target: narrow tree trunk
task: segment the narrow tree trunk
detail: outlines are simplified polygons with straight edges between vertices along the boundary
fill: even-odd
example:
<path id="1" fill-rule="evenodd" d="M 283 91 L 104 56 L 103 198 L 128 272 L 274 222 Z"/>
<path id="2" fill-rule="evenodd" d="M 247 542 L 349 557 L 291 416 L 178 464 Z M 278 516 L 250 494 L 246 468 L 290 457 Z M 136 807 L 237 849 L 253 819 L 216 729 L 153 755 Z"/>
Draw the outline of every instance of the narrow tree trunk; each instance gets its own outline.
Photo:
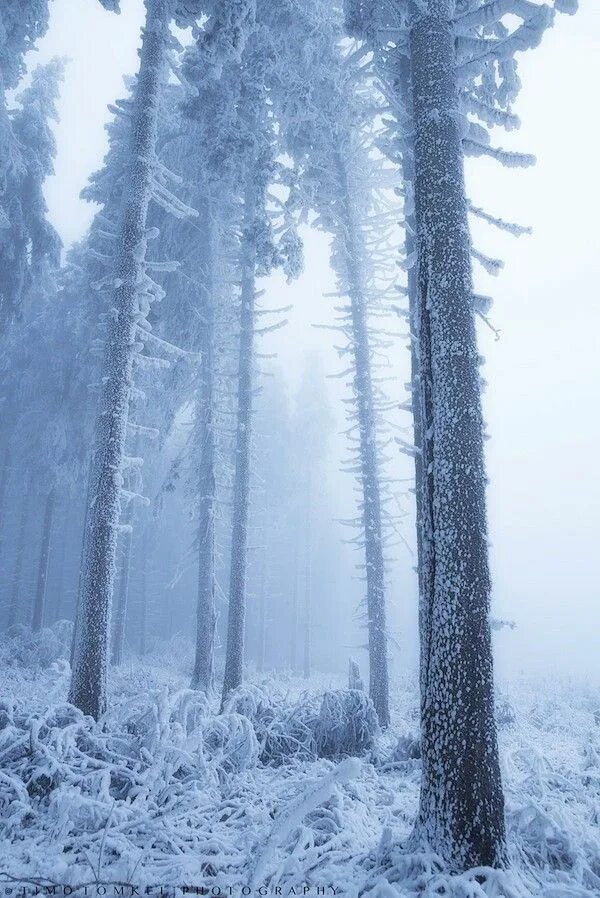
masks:
<path id="1" fill-rule="evenodd" d="M 133 113 L 129 166 L 125 176 L 115 271 L 114 313 L 111 317 L 107 343 L 108 351 L 97 425 L 92 484 L 93 501 L 88 522 L 79 628 L 69 700 L 84 712 L 98 718 L 106 709 L 106 687 L 111 603 L 113 591 L 117 537 L 121 507 L 121 482 L 136 340 L 139 292 L 143 279 L 143 260 L 145 256 L 147 212 L 152 189 L 159 102 L 164 77 L 169 30 L 169 0 L 148 0 L 146 26 L 143 37 Z"/>
<path id="2" fill-rule="evenodd" d="M 60 536 L 60 546 L 55 575 L 55 582 L 56 598 L 54 604 L 53 613 L 55 621 L 60 620 L 63 606 L 63 594 L 65 579 L 67 553 L 67 549 L 72 535 L 72 526 L 70 526 L 69 506 L 67 503 L 65 512 L 63 515 L 63 521 L 62 532 Z"/>
<path id="3" fill-rule="evenodd" d="M 198 541 L 198 577 L 196 647 L 195 660 L 191 687 L 212 694 L 214 687 L 214 665 L 215 635 L 217 618 L 215 602 L 215 521 L 216 503 L 214 410 L 215 350 L 215 278 L 214 274 L 215 252 L 215 236 L 212 218 L 212 205 L 207 198 L 205 206 L 204 236 L 206 248 L 206 281 L 203 286 L 201 356 L 201 370 L 196 412 L 196 430 L 200 452 L 199 470 Z"/>
<path id="4" fill-rule="evenodd" d="M 306 680 L 311 676 L 311 662 L 312 594 L 312 480 L 309 461 L 307 468 L 306 522 L 305 527 L 306 544 L 305 549 L 305 573 L 304 616 L 303 675 Z"/>
<path id="5" fill-rule="evenodd" d="M 142 533 L 141 556 L 140 585 L 140 606 L 139 653 L 142 658 L 147 652 L 147 622 L 148 582 L 147 567 L 150 555 L 148 548 L 149 541 L 148 532 L 149 524 L 146 524 Z"/>
<path id="6" fill-rule="evenodd" d="M 354 388 L 359 429 L 359 449 L 363 505 L 362 512 L 365 547 L 370 675 L 369 691 L 382 727 L 389 725 L 389 684 L 387 650 L 384 571 L 378 453 L 367 314 L 367 298 L 361 262 L 364 258 L 364 249 L 359 226 L 352 207 L 351 190 L 342 152 L 337 152 L 336 157 L 341 193 L 342 224 L 348 285 L 351 308 L 352 342 L 355 368 Z"/>
<path id="7" fill-rule="evenodd" d="M 49 492 L 46 499 L 42 535 L 37 581 L 32 620 L 32 629 L 34 633 L 40 631 L 44 625 L 49 556 L 50 550 L 52 526 L 56 496 L 56 489 L 54 486 Z"/>
<path id="8" fill-rule="evenodd" d="M 24 494 L 21 512 L 17 540 L 15 563 L 13 574 L 13 579 L 7 624 L 7 628 L 13 627 L 16 622 L 19 602 L 19 597 L 22 575 L 22 570 L 25 546 L 26 528 L 27 522 L 29 493 Z"/>
<path id="9" fill-rule="evenodd" d="M 235 452 L 235 471 L 234 475 L 230 583 L 225 673 L 223 687 L 223 702 L 229 692 L 241 684 L 243 677 L 245 604 L 246 596 L 248 521 L 250 483 L 250 465 L 254 331 L 256 246 L 255 226 L 256 189 L 250 178 L 245 190 L 240 329 L 238 380 L 237 425 Z"/>
<path id="10" fill-rule="evenodd" d="M 298 541 L 299 535 L 296 531 L 294 535 L 293 562 L 293 568 L 292 573 L 293 581 L 291 585 L 291 610 L 290 633 L 290 669 L 292 673 L 297 673 L 298 641 L 298 622 L 299 600 L 299 548 Z"/>
<path id="11" fill-rule="evenodd" d="M 447 0 L 428 0 L 427 11 L 416 14 L 410 32 L 414 126 L 415 195 L 418 249 L 419 346 L 421 367 L 420 398 L 423 429 L 423 465 L 431 498 L 434 590 L 422 621 L 422 753 L 423 763 L 420 808 L 415 833 L 455 869 L 501 864 L 505 858 L 504 810 L 493 708 L 493 679 L 489 613 L 490 586 L 487 555 L 483 434 L 475 327 L 472 305 L 470 246 L 466 208 L 452 13 L 455 4 Z"/>

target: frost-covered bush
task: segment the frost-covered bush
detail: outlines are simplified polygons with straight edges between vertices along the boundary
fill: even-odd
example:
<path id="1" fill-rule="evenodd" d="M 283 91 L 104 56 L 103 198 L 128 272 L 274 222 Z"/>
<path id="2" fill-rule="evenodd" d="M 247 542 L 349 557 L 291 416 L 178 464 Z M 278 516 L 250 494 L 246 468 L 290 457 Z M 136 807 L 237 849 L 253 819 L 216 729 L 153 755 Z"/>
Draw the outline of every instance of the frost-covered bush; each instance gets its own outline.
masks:
<path id="1" fill-rule="evenodd" d="M 397 740 L 388 762 L 394 764 L 421 759 L 421 749 L 419 736 L 414 735 L 400 735 Z"/>
<path id="2" fill-rule="evenodd" d="M 265 764 L 276 765 L 288 762 L 291 758 L 308 759 L 318 756 L 314 735 L 318 712 L 318 706 L 315 700 L 304 697 L 294 705 L 287 704 L 284 700 L 275 698 L 258 686 L 250 684 L 244 684 L 231 692 L 223 708 L 226 713 L 242 714 L 250 720 L 258 741 L 261 762 Z"/>
<path id="3" fill-rule="evenodd" d="M 55 622 L 52 626 L 35 633 L 30 628 L 20 624 L 11 626 L 0 644 L 0 663 L 6 665 L 33 668 L 47 668 L 59 660 L 65 660 L 69 658 L 73 629 L 72 621 L 63 620 Z"/>
<path id="4" fill-rule="evenodd" d="M 508 727 L 514 726 L 516 722 L 516 713 L 514 708 L 508 697 L 506 695 L 496 696 L 495 709 L 495 716 L 497 725 L 500 730 Z"/>
<path id="5" fill-rule="evenodd" d="M 293 757 L 298 759 L 325 758 L 335 759 L 350 755 L 360 756 L 374 748 L 379 731 L 375 710 L 368 696 L 360 690 L 327 691 L 322 697 L 304 695 L 294 704 L 270 696 L 260 687 L 253 685 L 243 685 L 231 693 L 225 705 L 225 711 L 243 714 L 252 722 L 260 748 L 261 763 L 276 765 L 287 762 Z"/>
<path id="6" fill-rule="evenodd" d="M 332 758 L 348 755 L 360 756 L 373 749 L 380 731 L 374 706 L 367 694 L 360 690 L 330 691 L 324 694 L 315 730 L 315 738 L 318 756 Z"/>

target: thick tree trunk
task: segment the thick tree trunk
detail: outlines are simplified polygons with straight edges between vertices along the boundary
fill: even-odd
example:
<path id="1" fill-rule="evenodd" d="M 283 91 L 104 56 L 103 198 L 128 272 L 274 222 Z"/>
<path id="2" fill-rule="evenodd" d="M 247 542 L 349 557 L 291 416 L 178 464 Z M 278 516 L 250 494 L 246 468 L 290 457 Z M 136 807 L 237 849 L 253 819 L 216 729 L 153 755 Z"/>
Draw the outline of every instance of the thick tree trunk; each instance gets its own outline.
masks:
<path id="1" fill-rule="evenodd" d="M 204 231 L 207 257 L 206 262 L 207 279 L 203 286 L 201 360 L 200 380 L 196 411 L 196 430 L 200 451 L 199 473 L 198 538 L 198 579 L 196 645 L 195 660 L 191 687 L 212 694 L 214 687 L 214 665 L 215 635 L 217 618 L 215 602 L 215 518 L 216 506 L 214 409 L 215 371 L 215 306 L 214 302 L 215 280 L 214 272 L 215 250 L 215 238 L 211 203 L 207 200 L 205 207 Z"/>
<path id="2" fill-rule="evenodd" d="M 409 308 L 409 323 L 411 338 L 411 404 L 412 408 L 415 475 L 417 568 L 419 592 L 419 615 L 421 640 L 420 669 L 421 700 L 425 695 L 425 691 L 428 651 L 426 647 L 429 629 L 429 613 L 434 591 L 434 572 L 432 471 L 426 479 L 424 475 L 423 450 L 423 429 L 421 401 L 421 370 L 430 371 L 429 345 L 427 340 L 419 340 L 420 311 L 419 306 L 418 265 L 412 265 L 407 272 L 407 288 Z M 415 180 L 410 63 L 403 52 L 398 52 L 394 86 L 405 118 L 404 125 L 406 135 L 403 142 L 401 158 L 401 171 L 405 194 L 405 254 L 407 259 L 413 258 L 417 251 L 417 226 L 415 214 L 414 184 Z M 431 381 L 430 372 L 426 377 L 426 383 Z M 428 413 L 430 417 L 430 404 L 428 400 Z"/>
<path id="3" fill-rule="evenodd" d="M 143 36 L 133 114 L 129 166 L 125 176 L 115 271 L 114 313 L 111 317 L 107 344 L 108 352 L 97 424 L 92 481 L 92 500 L 87 529 L 80 617 L 69 700 L 86 713 L 97 719 L 106 709 L 106 686 L 111 603 L 113 591 L 117 537 L 120 517 L 122 472 L 136 341 L 139 295 L 143 279 L 143 260 L 145 256 L 147 212 L 152 189 L 159 102 L 164 77 L 169 30 L 169 0 L 148 0 L 146 26 Z"/>
<path id="4" fill-rule="evenodd" d="M 28 515 L 29 493 L 27 492 L 23 497 L 17 540 L 15 562 L 10 602 L 7 623 L 7 628 L 12 627 L 16 623 L 18 611 L 24 553 L 25 548 L 27 519 Z"/>
<path id="5" fill-rule="evenodd" d="M 70 659 L 71 668 L 73 668 L 79 629 L 79 625 L 81 617 L 82 587 L 85 564 L 86 538 L 90 511 L 92 480 L 92 465 L 89 465 L 87 475 L 87 482 L 82 527 L 82 536 L 80 549 L 77 588 L 75 599 L 75 607 L 73 633 L 71 646 Z"/>
<path id="6" fill-rule="evenodd" d="M 490 586 L 487 553 L 483 435 L 476 336 L 472 302 L 470 247 L 465 196 L 452 15 L 454 4 L 448 0 L 429 0 L 427 12 L 416 13 L 410 32 L 414 127 L 415 196 L 418 248 L 420 408 L 423 431 L 423 467 L 432 515 L 433 591 L 421 620 L 422 684 L 422 787 L 415 839 L 427 843 L 455 869 L 501 864 L 505 857 L 504 813 L 493 706 L 493 679 L 489 613 Z"/>
<path id="7" fill-rule="evenodd" d="M 56 489 L 54 486 L 48 494 L 46 499 L 42 532 L 42 536 L 35 598 L 32 619 L 32 632 L 39 632 L 44 625 L 47 581 L 53 517 L 56 498 Z"/>
<path id="8" fill-rule="evenodd" d="M 223 702 L 229 692 L 241 684 L 243 677 L 245 605 L 246 599 L 248 518 L 249 509 L 251 430 L 252 418 L 252 384 L 254 344 L 255 277 L 256 261 L 256 189 L 250 178 L 245 190 L 240 329 L 238 380 L 237 420 L 234 477 L 229 605 L 225 671 L 223 687 Z"/>
<path id="9" fill-rule="evenodd" d="M 354 389 L 359 430 L 359 451 L 362 492 L 362 514 L 365 549 L 370 676 L 369 692 L 377 713 L 380 725 L 385 728 L 389 723 L 389 684 L 387 650 L 384 569 L 378 453 L 367 314 L 367 299 L 361 261 L 365 257 L 361 232 L 352 207 L 351 190 L 342 151 L 336 155 L 341 194 L 342 225 L 344 237 L 346 270 L 351 308 L 352 342 L 355 372 Z"/>

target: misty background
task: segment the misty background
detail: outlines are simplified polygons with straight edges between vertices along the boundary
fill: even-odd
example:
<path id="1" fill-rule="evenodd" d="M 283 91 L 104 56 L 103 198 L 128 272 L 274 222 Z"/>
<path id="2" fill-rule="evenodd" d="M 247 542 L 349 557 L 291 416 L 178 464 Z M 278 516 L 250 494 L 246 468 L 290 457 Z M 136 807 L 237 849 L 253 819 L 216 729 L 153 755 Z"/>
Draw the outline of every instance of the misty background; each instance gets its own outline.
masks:
<path id="1" fill-rule="evenodd" d="M 490 438 L 487 444 L 488 498 L 494 617 L 516 621 L 517 628 L 495 634 L 499 674 L 531 670 L 600 679 L 599 623 L 600 577 L 600 480 L 596 468 L 600 433 L 597 392 L 600 381 L 597 212 L 600 202 L 596 157 L 598 152 L 597 86 L 600 81 L 600 6 L 584 0 L 577 16 L 561 18 L 560 27 L 549 31 L 536 53 L 519 56 L 523 89 L 514 108 L 523 122 L 521 130 L 501 137 L 501 145 L 537 155 L 537 167 L 526 170 L 504 169 L 485 159 L 467 160 L 468 193 L 473 202 L 502 218 L 532 226 L 533 235 L 514 238 L 475 222 L 472 239 L 477 249 L 506 261 L 498 279 L 476 270 L 476 290 L 495 298 L 491 319 L 500 339 L 482 324 L 479 349 L 486 358 L 484 408 Z M 55 128 L 58 150 L 54 174 L 45 187 L 51 217 L 67 248 L 85 233 L 96 210 L 78 197 L 90 173 L 100 167 L 106 148 L 107 104 L 124 95 L 123 76 L 134 73 L 143 9 L 141 0 L 124 0 L 121 16 L 110 15 L 91 0 L 55 0 L 49 31 L 31 63 L 66 55 L 70 60 L 59 103 L 60 122 Z M 266 305 L 294 305 L 287 327 L 264 339 L 264 352 L 278 352 L 277 362 L 292 398 L 298 389 L 307 358 L 319 357 L 323 386 L 335 424 L 325 459 L 336 573 L 330 584 L 340 616 L 332 622 L 341 628 L 346 642 L 330 668 L 343 670 L 347 657 L 364 638 L 352 617 L 362 593 L 354 572 L 355 552 L 341 541 L 349 536 L 333 519 L 352 516 L 354 479 L 338 470 L 346 453 L 342 398 L 348 395 L 344 379 L 325 379 L 343 367 L 331 345 L 331 334 L 312 326 L 333 321 L 333 300 L 322 295 L 335 290 L 325 235 L 306 230 L 304 275 L 289 287 L 279 274 L 266 281 Z M 412 495 L 407 491 L 402 536 L 388 577 L 393 670 L 414 669 L 417 643 Z M 391 361 L 398 381 L 387 386 L 391 397 L 403 398 L 410 357 L 401 343 Z M 393 472 L 400 480 L 412 476 L 412 461 L 398 453 Z M 172 577 L 188 556 L 193 566 L 192 549 L 173 550 Z"/>

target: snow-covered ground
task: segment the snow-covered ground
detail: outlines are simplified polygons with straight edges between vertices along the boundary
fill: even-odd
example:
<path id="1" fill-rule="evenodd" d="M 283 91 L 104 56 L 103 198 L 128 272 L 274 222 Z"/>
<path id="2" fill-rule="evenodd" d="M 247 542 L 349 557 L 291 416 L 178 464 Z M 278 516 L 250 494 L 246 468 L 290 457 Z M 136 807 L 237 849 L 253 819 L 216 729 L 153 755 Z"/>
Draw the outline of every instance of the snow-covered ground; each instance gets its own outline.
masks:
<path id="1" fill-rule="evenodd" d="M 321 694 L 346 685 L 330 677 L 316 676 L 308 683 L 290 676 L 255 677 L 224 715 L 187 687 L 192 648 L 181 642 L 157 647 L 150 657 L 126 663 L 112 675 L 110 708 L 105 720 L 97 725 L 66 704 L 69 668 L 65 659 L 53 660 L 55 644 L 22 647 L 20 662 L 13 662 L 16 646 L 5 641 L 0 651 L 0 890 L 20 894 L 48 893 L 58 883 L 55 894 L 92 895 L 132 894 L 131 885 L 141 894 L 181 895 L 184 886 L 213 895 L 318 895 L 422 896 L 575 898 L 600 894 L 600 690 L 547 681 L 516 680 L 499 690 L 498 713 L 512 868 L 506 873 L 482 870 L 455 877 L 445 874 L 434 856 L 407 854 L 402 847 L 417 808 L 419 779 L 417 694 L 414 682 L 393 684 L 393 726 L 358 760 L 310 757 L 317 743 L 306 736 L 322 713 Z M 353 738 L 369 740 L 358 707 Z"/>

